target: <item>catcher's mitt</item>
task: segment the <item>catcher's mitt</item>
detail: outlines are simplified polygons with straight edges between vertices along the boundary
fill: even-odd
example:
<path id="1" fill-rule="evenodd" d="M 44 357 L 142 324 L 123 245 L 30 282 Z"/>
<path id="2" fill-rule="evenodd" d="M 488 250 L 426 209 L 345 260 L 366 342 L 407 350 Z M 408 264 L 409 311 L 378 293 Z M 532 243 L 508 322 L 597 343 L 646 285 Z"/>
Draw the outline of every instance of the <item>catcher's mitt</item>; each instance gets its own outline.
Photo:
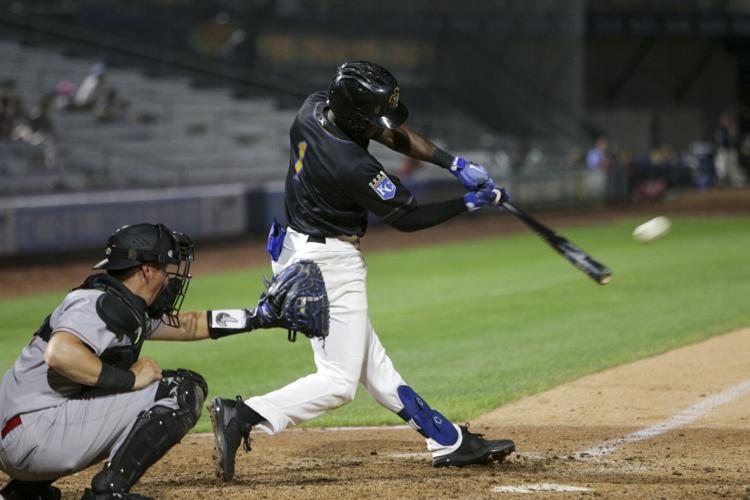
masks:
<path id="1" fill-rule="evenodd" d="M 310 338 L 325 338 L 329 331 L 329 304 L 323 276 L 317 264 L 309 260 L 301 260 L 290 265 L 273 278 L 268 287 L 267 291 L 261 298 L 261 302 L 266 301 L 277 319 L 274 324 L 288 329 L 288 339 L 293 342 L 296 340 L 296 333 L 300 332 Z"/>

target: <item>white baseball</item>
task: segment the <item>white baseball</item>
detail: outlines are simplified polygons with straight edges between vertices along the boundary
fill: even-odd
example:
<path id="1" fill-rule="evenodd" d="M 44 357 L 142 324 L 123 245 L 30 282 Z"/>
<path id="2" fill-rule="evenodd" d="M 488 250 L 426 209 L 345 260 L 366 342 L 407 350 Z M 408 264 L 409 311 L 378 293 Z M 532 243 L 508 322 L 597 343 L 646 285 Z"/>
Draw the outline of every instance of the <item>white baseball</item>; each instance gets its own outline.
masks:
<path id="1" fill-rule="evenodd" d="M 648 242 L 664 236 L 669 232 L 671 225 L 671 221 L 666 217 L 662 216 L 658 216 L 636 227 L 633 232 L 633 238 L 638 241 L 643 242 Z"/>

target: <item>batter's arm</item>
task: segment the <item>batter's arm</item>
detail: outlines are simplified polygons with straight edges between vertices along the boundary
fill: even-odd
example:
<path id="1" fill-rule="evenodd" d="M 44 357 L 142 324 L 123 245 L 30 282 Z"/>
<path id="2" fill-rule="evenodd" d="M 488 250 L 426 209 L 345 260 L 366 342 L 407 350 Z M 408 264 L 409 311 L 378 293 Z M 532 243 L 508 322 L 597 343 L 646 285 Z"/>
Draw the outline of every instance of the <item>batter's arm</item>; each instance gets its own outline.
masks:
<path id="1" fill-rule="evenodd" d="M 393 150 L 418 160 L 430 162 L 434 163 L 433 156 L 439 148 L 415 130 L 405 125 L 395 129 L 382 129 L 378 136 L 373 137 L 373 139 Z M 443 168 L 449 168 L 450 162 Z"/>
<path id="2" fill-rule="evenodd" d="M 396 129 L 380 129 L 373 139 L 396 151 L 421 161 L 427 161 L 446 169 L 460 181 L 467 191 L 474 191 L 490 187 L 495 184 L 484 167 L 460 157 L 455 156 L 441 149 L 417 132 L 407 126 L 403 125 Z"/>
<path id="3" fill-rule="evenodd" d="M 414 209 L 401 215 L 394 219 L 386 221 L 390 226 L 400 231 L 407 232 L 411 232 L 427 228 L 432 227 L 468 210 L 463 197 L 450 200 L 422 205 L 418 206 Z"/>

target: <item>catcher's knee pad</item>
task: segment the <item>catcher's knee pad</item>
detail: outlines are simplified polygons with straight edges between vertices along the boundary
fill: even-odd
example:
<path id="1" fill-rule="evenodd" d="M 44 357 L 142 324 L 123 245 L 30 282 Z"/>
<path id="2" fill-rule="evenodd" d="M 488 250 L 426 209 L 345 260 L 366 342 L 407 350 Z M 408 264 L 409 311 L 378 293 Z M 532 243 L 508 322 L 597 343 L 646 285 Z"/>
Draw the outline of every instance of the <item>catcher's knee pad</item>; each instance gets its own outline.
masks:
<path id="1" fill-rule="evenodd" d="M 456 443 L 458 436 L 458 432 L 452 422 L 440 413 L 432 409 L 410 386 L 402 385 L 397 390 L 400 399 L 405 408 L 397 414 L 413 428 L 426 438 L 432 439 L 441 445 L 448 446 Z"/>
<path id="2" fill-rule="evenodd" d="M 207 384 L 204 378 L 199 374 L 190 370 L 184 369 L 178 369 L 176 370 L 164 370 L 162 373 L 162 379 L 157 390 L 155 397 L 155 401 L 166 399 L 174 399 L 174 400 L 179 409 L 188 409 L 196 421 L 200 417 L 202 409 L 208 390 Z"/>
<path id="3" fill-rule="evenodd" d="M 110 461 L 92 480 L 92 488 L 96 493 L 105 492 L 122 493 L 127 492 L 150 467 L 185 436 L 198 420 L 207 392 L 207 386 L 204 379 L 197 373 L 182 369 L 173 371 L 163 371 L 164 376 L 156 393 L 156 401 L 175 401 L 176 409 L 159 404 L 141 413 L 121 446 Z"/>

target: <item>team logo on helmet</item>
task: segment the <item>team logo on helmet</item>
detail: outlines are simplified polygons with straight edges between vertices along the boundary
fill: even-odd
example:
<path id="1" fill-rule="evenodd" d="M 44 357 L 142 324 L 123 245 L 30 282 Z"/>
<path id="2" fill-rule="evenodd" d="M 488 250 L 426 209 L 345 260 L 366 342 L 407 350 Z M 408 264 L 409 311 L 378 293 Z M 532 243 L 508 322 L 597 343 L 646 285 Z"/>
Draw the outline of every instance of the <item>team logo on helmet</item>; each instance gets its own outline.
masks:
<path id="1" fill-rule="evenodd" d="M 399 87 L 395 87 L 391 95 L 388 100 L 388 105 L 390 109 L 394 109 L 398 106 L 400 93 Z"/>

